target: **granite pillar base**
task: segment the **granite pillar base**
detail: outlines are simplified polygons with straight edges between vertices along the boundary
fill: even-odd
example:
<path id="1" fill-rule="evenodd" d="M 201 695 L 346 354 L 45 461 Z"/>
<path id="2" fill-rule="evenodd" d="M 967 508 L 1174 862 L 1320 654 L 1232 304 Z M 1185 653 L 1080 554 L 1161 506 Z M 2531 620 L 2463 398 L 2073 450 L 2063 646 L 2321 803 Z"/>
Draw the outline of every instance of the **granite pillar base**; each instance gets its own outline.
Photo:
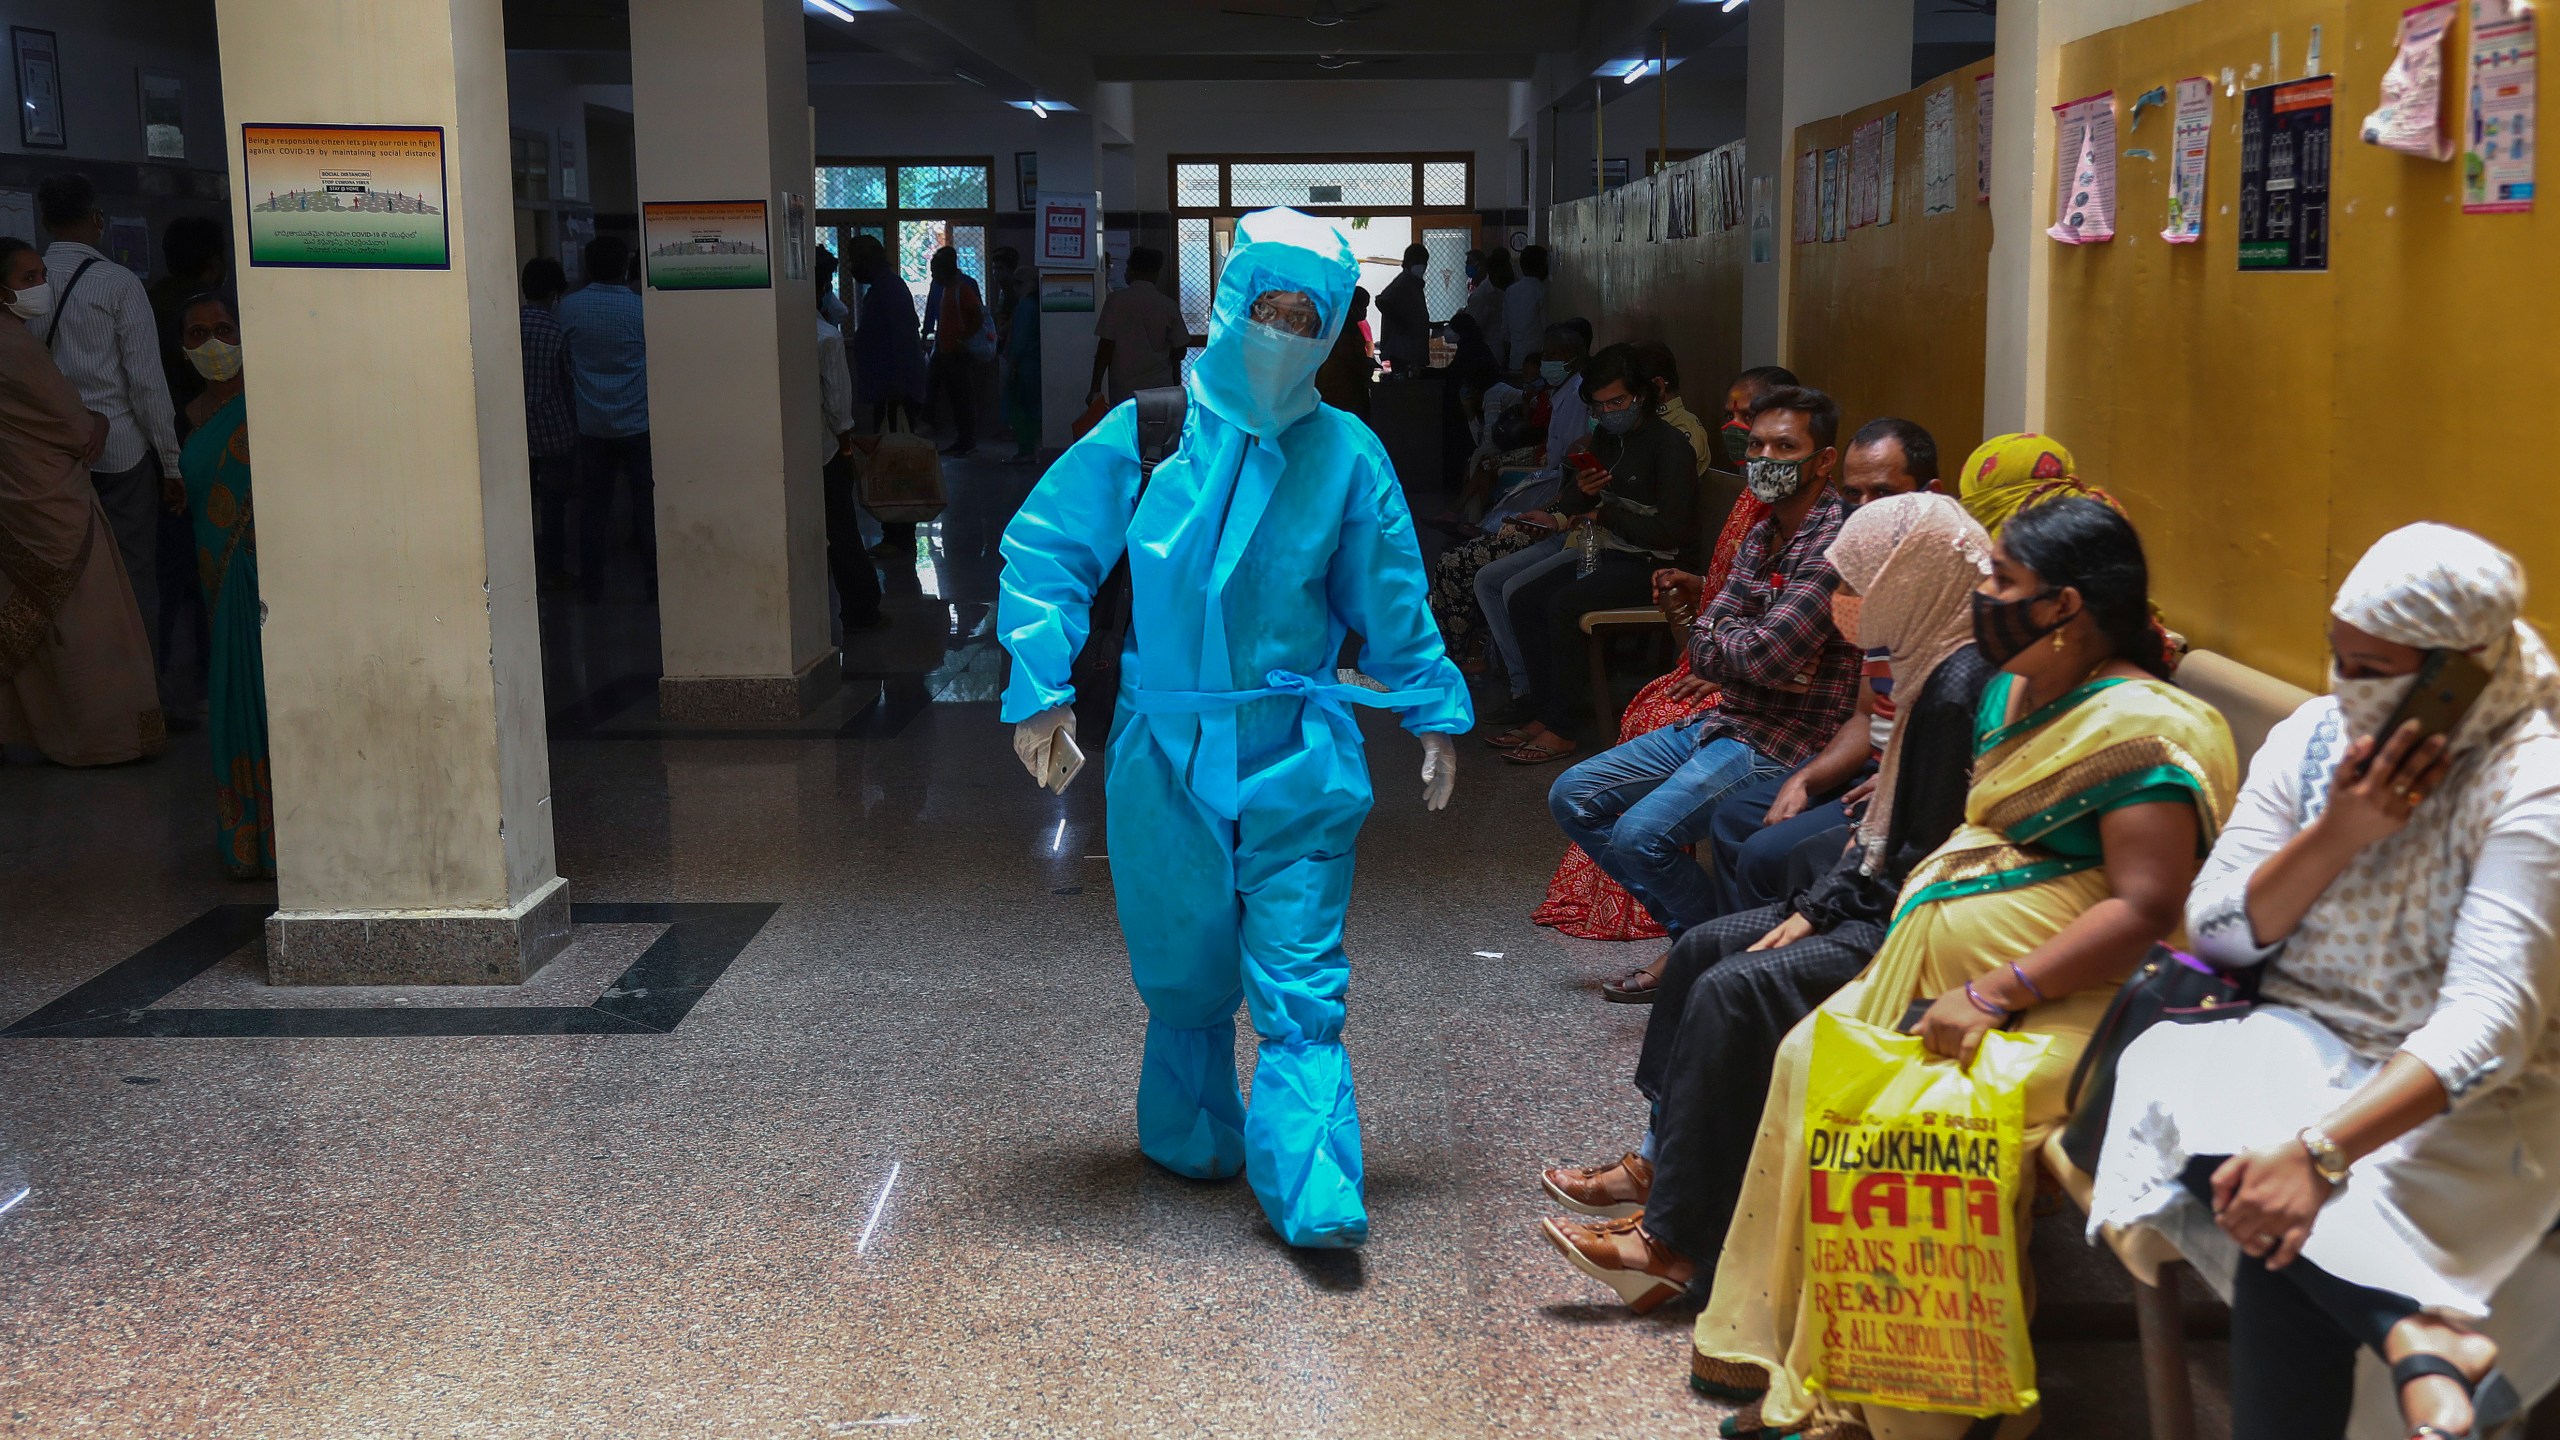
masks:
<path id="1" fill-rule="evenodd" d="M 570 901 L 565 879 L 557 878 L 512 909 L 361 912 L 277 912 L 265 921 L 268 981 L 276 985 L 502 985 L 523 983 L 566 946 L 570 932 Z"/>
<path id="2" fill-rule="evenodd" d="M 793 676 L 660 677 L 660 719 L 678 723 L 719 723 L 797 720 L 813 712 L 842 685 L 841 653 L 831 648 Z"/>

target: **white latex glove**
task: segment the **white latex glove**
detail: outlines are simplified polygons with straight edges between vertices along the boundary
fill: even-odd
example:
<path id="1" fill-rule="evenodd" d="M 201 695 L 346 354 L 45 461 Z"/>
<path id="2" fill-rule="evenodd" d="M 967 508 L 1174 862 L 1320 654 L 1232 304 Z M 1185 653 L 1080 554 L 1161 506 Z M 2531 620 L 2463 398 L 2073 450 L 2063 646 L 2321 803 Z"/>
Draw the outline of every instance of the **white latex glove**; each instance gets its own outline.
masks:
<path id="1" fill-rule="evenodd" d="M 1049 787 L 1051 767 L 1061 740 L 1071 747 L 1075 744 L 1076 724 L 1071 706 L 1057 706 L 1017 723 L 1014 738 L 1014 750 L 1036 783 Z M 1053 789 L 1062 795 L 1083 762 L 1079 755 L 1071 759 Z"/>
<path id="2" fill-rule="evenodd" d="M 1434 732 L 1421 735 L 1424 754 L 1421 776 L 1424 786 L 1424 801 L 1428 810 L 1438 812 L 1445 808 L 1453 793 L 1456 777 L 1456 748 L 1450 736 Z"/>

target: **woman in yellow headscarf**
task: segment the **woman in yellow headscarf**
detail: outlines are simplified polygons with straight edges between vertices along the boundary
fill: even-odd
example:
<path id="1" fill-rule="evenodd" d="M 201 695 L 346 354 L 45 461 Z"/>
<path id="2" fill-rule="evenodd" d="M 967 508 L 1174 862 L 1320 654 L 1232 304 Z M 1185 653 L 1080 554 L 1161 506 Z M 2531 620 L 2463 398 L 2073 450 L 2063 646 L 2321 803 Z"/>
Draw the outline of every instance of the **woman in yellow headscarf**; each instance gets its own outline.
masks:
<path id="1" fill-rule="evenodd" d="M 2008 519 L 2031 505 L 2067 494 L 2092 497 L 2120 510 L 2113 498 L 2079 480 L 2071 452 L 2054 439 L 2032 433 L 2011 433 L 1988 439 L 1972 453 L 1958 476 L 1961 503 L 1995 537 Z"/>

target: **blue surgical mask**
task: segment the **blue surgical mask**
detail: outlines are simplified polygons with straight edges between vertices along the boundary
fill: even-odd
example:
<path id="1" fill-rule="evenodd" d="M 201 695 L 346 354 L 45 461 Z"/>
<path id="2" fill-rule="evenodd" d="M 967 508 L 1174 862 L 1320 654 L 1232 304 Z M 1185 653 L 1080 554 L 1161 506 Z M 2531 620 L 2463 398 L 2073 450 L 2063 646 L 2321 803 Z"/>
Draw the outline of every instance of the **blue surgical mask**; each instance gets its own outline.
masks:
<path id="1" fill-rule="evenodd" d="M 1571 368 L 1568 363 L 1559 361 L 1542 361 L 1540 367 L 1540 375 L 1543 381 L 1551 387 L 1559 387 L 1571 376 Z"/>
<path id="2" fill-rule="evenodd" d="M 1643 411 L 1637 406 L 1629 406 L 1620 410 L 1595 413 L 1593 417 L 1595 428 L 1610 435 L 1623 436 L 1633 431 L 1644 419 Z"/>
<path id="3" fill-rule="evenodd" d="M 1265 437 L 1275 436 L 1314 410 L 1319 400 L 1313 378 L 1331 350 L 1322 338 L 1301 337 L 1249 319 L 1233 327 L 1222 346 L 1214 341 L 1194 364 L 1193 378 L 1204 402 L 1238 427 Z"/>

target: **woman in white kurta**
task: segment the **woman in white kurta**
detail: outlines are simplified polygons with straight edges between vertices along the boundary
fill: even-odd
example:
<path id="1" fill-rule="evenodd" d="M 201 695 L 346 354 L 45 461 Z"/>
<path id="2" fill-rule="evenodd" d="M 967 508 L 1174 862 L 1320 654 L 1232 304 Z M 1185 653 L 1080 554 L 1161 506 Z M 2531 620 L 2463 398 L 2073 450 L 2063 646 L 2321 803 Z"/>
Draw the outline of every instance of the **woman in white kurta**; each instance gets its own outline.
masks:
<path id="1" fill-rule="evenodd" d="M 2333 607 L 2333 695 L 2312 700 L 2272 731 L 2190 897 L 2188 922 L 2199 956 L 2225 968 L 2267 961 L 2260 1007 L 2241 1021 L 2154 1027 L 2125 1052 L 2092 1207 L 2092 1228 L 2146 1223 L 2164 1233 L 2233 1304 L 2234 1439 L 2340 1436 L 2347 1422 L 2358 1345 L 2391 1359 L 2412 1436 L 2495 1435 L 2518 1406 L 2475 1323 L 2489 1314 L 2492 1296 L 2560 1218 L 2560 732 L 2560 666 L 2521 619 L 2524 580 L 2513 558 L 2459 529 L 2419 524 L 2384 536 L 2350 573 Z M 2450 737 L 2419 742 L 2413 725 L 2378 737 L 2430 649 L 2466 651 L 2494 676 Z"/>

